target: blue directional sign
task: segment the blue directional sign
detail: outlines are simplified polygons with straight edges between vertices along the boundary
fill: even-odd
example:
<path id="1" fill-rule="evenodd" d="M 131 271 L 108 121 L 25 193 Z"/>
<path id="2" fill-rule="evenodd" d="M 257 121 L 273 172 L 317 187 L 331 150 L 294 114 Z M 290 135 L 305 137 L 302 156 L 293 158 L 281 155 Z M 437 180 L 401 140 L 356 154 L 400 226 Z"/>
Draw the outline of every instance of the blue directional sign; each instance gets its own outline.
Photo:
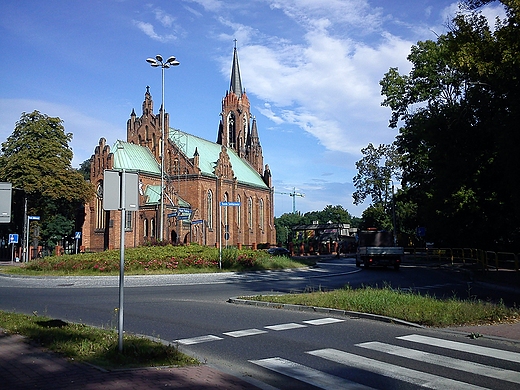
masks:
<path id="1" fill-rule="evenodd" d="M 18 243 L 19 237 L 18 239 L 18 234 L 9 234 L 9 244 L 14 244 Z"/>
<path id="2" fill-rule="evenodd" d="M 224 202 L 220 202 L 220 206 L 225 206 L 223 207 L 232 206 L 240 206 L 241 204 L 241 202 L 226 202 L 222 201 Z"/>
<path id="3" fill-rule="evenodd" d="M 190 223 L 195 224 L 202 224 L 203 222 L 203 220 L 199 219 L 201 220 L 194 220 Z"/>
<path id="4" fill-rule="evenodd" d="M 40 220 L 40 216 L 28 216 L 28 220 Z"/>
<path id="5" fill-rule="evenodd" d="M 75 232 L 75 239 L 81 239 L 81 232 Z"/>

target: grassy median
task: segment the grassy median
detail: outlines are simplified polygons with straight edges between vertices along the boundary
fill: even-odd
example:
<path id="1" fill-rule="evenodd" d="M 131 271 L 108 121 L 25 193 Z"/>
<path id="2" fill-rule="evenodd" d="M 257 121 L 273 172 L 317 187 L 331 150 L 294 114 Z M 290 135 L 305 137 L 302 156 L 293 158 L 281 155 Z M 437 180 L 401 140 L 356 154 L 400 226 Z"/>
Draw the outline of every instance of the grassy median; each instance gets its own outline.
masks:
<path id="1" fill-rule="evenodd" d="M 0 311 L 0 328 L 9 333 L 21 334 L 37 344 L 59 353 L 69 359 L 88 363 L 109 369 L 121 368 L 169 366 L 183 366 L 200 364 L 198 361 L 180 352 L 175 345 L 165 345 L 147 338 L 124 334 L 123 345 L 123 350 L 120 354 L 118 347 L 118 333 L 114 330 L 105 330 L 80 324 L 68 323 L 58 319 L 52 319 L 44 316 L 30 315 Z"/>
<path id="2" fill-rule="evenodd" d="M 242 297 L 240 298 L 284 304 L 302 305 L 368 313 L 386 316 L 403 320 L 427 326 L 439 327 L 510 322 L 520 321 L 520 311 L 516 308 L 509 308 L 502 304 L 495 304 L 474 299 L 464 300 L 455 297 L 447 299 L 438 299 L 431 296 L 408 292 L 386 286 L 382 288 L 367 287 L 356 289 L 346 286 L 345 288 L 326 292 L 315 292 L 295 294 Z"/>
<path id="3" fill-rule="evenodd" d="M 239 249 L 232 247 L 222 249 L 222 261 L 218 249 L 194 244 L 183 246 L 146 246 L 125 249 L 125 275 L 148 274 L 202 273 L 207 272 L 264 270 L 295 268 L 314 264 L 314 260 L 310 260 L 304 257 L 291 259 L 287 257 L 271 256 L 264 250 Z M 0 272 L 13 274 L 67 276 L 73 275 L 84 276 L 109 275 L 118 275 L 120 262 L 120 250 L 108 250 L 103 252 L 72 255 L 52 256 L 36 259 L 16 267 L 6 266 L 0 268 Z"/>

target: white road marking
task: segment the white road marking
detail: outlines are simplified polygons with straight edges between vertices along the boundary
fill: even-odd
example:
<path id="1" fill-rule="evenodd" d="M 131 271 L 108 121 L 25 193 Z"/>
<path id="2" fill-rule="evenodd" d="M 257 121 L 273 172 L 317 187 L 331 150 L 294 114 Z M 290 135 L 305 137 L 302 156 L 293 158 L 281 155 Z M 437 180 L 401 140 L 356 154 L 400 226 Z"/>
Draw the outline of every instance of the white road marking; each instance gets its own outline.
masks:
<path id="1" fill-rule="evenodd" d="M 322 318 L 320 319 L 319 319 L 303 321 L 303 323 L 314 325 L 321 325 L 335 323 L 340 322 L 344 322 L 344 320 L 335 318 Z"/>
<path id="2" fill-rule="evenodd" d="M 266 333 L 267 333 L 267 331 L 256 329 L 248 329 L 244 330 L 227 332 L 223 333 L 223 334 L 228 336 L 237 338 L 240 337 L 255 335 Z"/>
<path id="3" fill-rule="evenodd" d="M 413 334 L 415 335 L 412 335 L 397 337 L 399 339 L 434 346 L 453 350 L 475 354 L 513 362 L 520 363 L 520 353 L 518 353 L 480 346 L 446 340 Z"/>
<path id="4" fill-rule="evenodd" d="M 466 372 L 470 372 L 479 375 L 520 384 L 520 372 L 493 367 L 469 361 L 462 360 L 440 355 L 430 353 L 418 350 L 405 348 L 398 346 L 377 342 L 368 342 L 366 343 L 356 344 L 356 346 L 389 354 L 423 362 Z"/>
<path id="5" fill-rule="evenodd" d="M 481 390 L 485 388 L 467 383 L 458 381 L 411 369 L 379 361 L 333 349 L 329 348 L 307 352 L 307 353 L 338 363 L 386 376 L 387 377 L 403 381 L 419 386 L 431 389 L 446 390 L 446 389 L 455 390 Z"/>
<path id="6" fill-rule="evenodd" d="M 372 388 L 332 375 L 314 369 L 279 357 L 258 360 L 250 360 L 251 363 L 258 365 L 262 367 L 290 377 L 323 389 L 334 389 L 357 390 L 371 390 Z"/>
<path id="7" fill-rule="evenodd" d="M 306 325 L 294 323 L 285 323 L 287 324 L 282 324 L 269 326 L 265 326 L 265 328 L 272 330 L 279 331 L 294 329 L 298 328 L 302 328 L 307 327 Z"/>
<path id="8" fill-rule="evenodd" d="M 206 336 L 202 336 L 191 338 L 181 339 L 173 341 L 184 345 L 190 345 L 207 342 L 221 340 L 224 338 L 212 335 L 208 335 Z"/>

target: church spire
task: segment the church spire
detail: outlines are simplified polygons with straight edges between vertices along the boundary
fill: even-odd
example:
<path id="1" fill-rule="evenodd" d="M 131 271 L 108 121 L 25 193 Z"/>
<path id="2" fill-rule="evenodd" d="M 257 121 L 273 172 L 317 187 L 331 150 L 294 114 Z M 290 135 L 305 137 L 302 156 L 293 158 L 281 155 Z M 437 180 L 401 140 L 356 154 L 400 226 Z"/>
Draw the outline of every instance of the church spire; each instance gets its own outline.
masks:
<path id="1" fill-rule="evenodd" d="M 237 53 L 236 38 L 235 40 L 234 53 L 232 66 L 230 86 L 230 92 L 234 92 L 238 98 L 241 98 L 243 92 L 239 67 L 238 55 Z"/>

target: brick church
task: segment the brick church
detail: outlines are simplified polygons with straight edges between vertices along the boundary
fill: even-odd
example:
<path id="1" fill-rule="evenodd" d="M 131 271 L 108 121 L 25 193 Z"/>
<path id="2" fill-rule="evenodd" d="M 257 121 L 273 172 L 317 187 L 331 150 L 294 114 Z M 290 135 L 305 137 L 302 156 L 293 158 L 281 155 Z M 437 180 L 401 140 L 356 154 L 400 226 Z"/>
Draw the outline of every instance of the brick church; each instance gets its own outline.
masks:
<path id="1" fill-rule="evenodd" d="M 196 243 L 209 246 L 222 245 L 234 245 L 255 247 L 259 244 L 275 244 L 276 237 L 274 223 L 274 193 L 269 166 L 264 164 L 256 121 L 250 110 L 250 103 L 242 85 L 236 46 L 233 55 L 230 87 L 222 101 L 221 118 L 215 143 L 170 127 L 168 113 L 164 112 L 165 153 L 164 160 L 163 223 L 161 223 L 161 184 L 162 106 L 156 115 L 153 110 L 153 99 L 148 86 L 145 92 L 141 116 L 137 116 L 133 109 L 127 124 L 126 141 L 117 140 L 111 148 L 102 137 L 91 158 L 90 179 L 97 189 L 95 198 L 85 206 L 85 219 L 82 235 L 82 243 L 86 250 L 98 251 L 120 247 L 121 211 L 104 211 L 103 206 L 103 186 L 104 170 L 122 170 L 137 173 L 139 186 L 139 211 L 126 211 L 125 246 L 134 247 L 159 238 L 175 243 Z M 221 202 L 233 202 L 234 206 L 221 206 Z"/>

